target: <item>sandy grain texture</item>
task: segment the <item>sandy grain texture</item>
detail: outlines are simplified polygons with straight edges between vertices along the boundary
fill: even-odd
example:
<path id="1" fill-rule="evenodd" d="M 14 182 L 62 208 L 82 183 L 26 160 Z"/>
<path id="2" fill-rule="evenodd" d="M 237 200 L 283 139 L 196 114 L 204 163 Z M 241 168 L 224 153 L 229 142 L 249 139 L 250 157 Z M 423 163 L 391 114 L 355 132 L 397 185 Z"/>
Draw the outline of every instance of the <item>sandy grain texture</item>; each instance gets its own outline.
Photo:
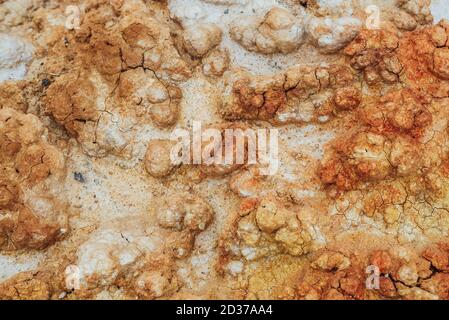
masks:
<path id="1" fill-rule="evenodd" d="M 449 110 L 449 21 L 448 5 L 442 0 L 225 0 L 113 0 L 76 0 L 72 1 L 6 0 L 0 6 L 0 299 L 449 299 Z M 204 129 L 279 129 L 279 168 L 273 175 L 264 175 L 260 164 L 219 166 L 177 164 L 170 161 L 171 135 L 176 129 L 190 130 L 198 120 Z M 367 28 L 367 6 L 379 8 L 380 24 L 376 29 Z M 378 288 L 367 288 L 368 266 L 374 266 L 380 275 Z"/>

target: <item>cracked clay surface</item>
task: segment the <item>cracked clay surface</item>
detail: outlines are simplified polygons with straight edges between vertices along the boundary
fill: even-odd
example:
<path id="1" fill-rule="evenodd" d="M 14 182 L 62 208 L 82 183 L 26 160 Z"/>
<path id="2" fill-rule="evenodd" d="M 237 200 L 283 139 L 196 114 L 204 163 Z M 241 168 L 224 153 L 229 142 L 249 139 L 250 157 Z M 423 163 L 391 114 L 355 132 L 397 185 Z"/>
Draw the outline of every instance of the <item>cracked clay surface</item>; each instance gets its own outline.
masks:
<path id="1" fill-rule="evenodd" d="M 8 0 L 0 2 L 0 299 L 440 299 L 449 299 L 449 71 L 449 19 L 447 4 L 437 0 L 372 0 L 380 11 L 379 28 L 367 27 L 366 0 L 252 0 L 230 1 L 204 0 L 78 0 L 72 1 Z M 170 137 L 176 129 L 190 130 L 199 120 L 203 131 L 216 128 L 222 137 L 228 129 L 278 129 L 279 168 L 273 175 L 264 175 L 260 163 L 199 165 L 175 163 L 169 158 L 174 144 Z M 377 269 L 378 287 L 367 287 L 368 268 Z"/>

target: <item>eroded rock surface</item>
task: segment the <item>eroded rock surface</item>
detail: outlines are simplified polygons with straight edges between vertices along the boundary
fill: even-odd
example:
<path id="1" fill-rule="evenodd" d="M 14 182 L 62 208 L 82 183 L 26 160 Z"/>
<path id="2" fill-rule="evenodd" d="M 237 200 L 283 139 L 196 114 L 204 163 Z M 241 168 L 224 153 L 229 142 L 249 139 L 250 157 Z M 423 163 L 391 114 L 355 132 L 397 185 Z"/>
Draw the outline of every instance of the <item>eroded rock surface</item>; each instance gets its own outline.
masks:
<path id="1" fill-rule="evenodd" d="M 320 0 L 278 1 L 190 0 L 147 1 L 139 0 L 83 0 L 70 4 L 66 1 L 12 0 L 0 3 L 0 280 L 0 299 L 449 299 L 449 195 L 449 110 L 449 22 L 433 20 L 430 0 L 387 1 L 378 7 L 382 19 L 377 29 L 368 27 L 366 1 Z M 276 131 L 276 170 L 264 175 L 264 154 L 249 155 L 252 145 L 248 135 Z M 182 132 L 187 140 L 187 163 L 172 160 L 179 155 L 173 134 Z M 240 156 L 242 163 L 192 162 L 204 154 L 211 161 L 228 149 L 233 160 Z M 241 147 L 224 138 L 230 129 L 243 135 Z M 204 138 L 195 135 L 213 132 L 214 144 Z"/>

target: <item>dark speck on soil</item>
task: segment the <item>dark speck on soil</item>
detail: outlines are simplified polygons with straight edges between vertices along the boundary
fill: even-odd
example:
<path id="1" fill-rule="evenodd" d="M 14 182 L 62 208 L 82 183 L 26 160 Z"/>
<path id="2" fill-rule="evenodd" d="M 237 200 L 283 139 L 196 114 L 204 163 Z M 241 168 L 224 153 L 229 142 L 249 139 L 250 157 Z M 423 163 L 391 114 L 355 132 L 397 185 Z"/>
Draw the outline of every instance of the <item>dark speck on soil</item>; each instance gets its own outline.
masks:
<path id="1" fill-rule="evenodd" d="M 44 87 L 48 87 L 51 83 L 52 82 L 48 79 L 46 78 L 42 80 L 42 86 Z"/>
<path id="2" fill-rule="evenodd" d="M 74 172 L 74 179 L 79 182 L 81 183 L 85 183 L 86 180 L 85 179 L 82 173 L 78 172 Z"/>

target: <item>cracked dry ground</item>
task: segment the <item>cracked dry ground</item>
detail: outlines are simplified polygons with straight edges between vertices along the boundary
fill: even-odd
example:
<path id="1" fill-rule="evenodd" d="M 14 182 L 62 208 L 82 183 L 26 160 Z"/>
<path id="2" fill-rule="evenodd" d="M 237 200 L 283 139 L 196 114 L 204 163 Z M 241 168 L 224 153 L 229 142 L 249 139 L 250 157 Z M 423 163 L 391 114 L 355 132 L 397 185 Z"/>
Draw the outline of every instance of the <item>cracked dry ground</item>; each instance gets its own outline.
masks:
<path id="1" fill-rule="evenodd" d="M 192 0 L 190 12 L 178 1 L 102 0 L 60 1 L 0 1 L 0 31 L 24 39 L 34 47 L 26 77 L 0 81 L 0 265 L 1 271 L 0 299 L 449 299 L 449 21 L 432 22 L 427 0 L 380 1 L 383 16 L 396 12 L 376 30 L 369 30 L 356 22 L 367 17 L 356 0 L 350 9 L 326 7 L 326 0 L 246 1 Z M 174 165 L 170 160 L 170 133 L 176 129 L 190 129 L 194 120 L 202 121 L 204 128 L 279 128 L 279 170 L 274 175 L 262 176 L 259 165 Z M 66 6 L 77 5 L 82 9 L 79 29 L 66 29 Z M 366 288 L 366 267 L 375 265 L 380 272 L 379 289 Z M 23 61 L 14 56 L 16 50 L 0 54 L 1 71 Z M 79 288 L 67 288 L 68 270 L 77 270 Z M 245 11 L 252 18 L 238 26 L 227 21 Z M 323 16 L 332 21 L 326 30 Z M 267 64 L 271 72 L 258 69 Z"/>

